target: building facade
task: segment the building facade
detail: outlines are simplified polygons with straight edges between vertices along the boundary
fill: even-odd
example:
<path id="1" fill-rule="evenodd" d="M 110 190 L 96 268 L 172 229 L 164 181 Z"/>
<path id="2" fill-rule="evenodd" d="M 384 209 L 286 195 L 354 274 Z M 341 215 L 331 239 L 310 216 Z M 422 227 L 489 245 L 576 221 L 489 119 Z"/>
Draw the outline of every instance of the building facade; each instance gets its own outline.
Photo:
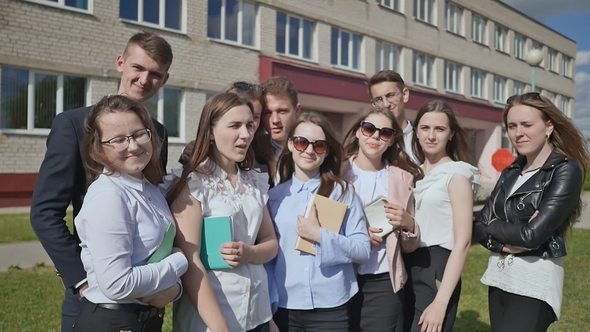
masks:
<path id="1" fill-rule="evenodd" d="M 500 175 L 491 165 L 491 156 L 498 148 L 509 146 L 501 125 L 501 112 L 508 95 L 530 91 L 531 68 L 523 59 L 532 47 L 542 51 L 544 59 L 537 71 L 537 89 L 550 99 L 568 116 L 572 117 L 575 91 L 574 75 L 576 43 L 496 0 L 219 0 L 134 0 L 6 0 L 0 2 L 0 152 L 0 206 L 28 204 L 45 149 L 45 143 L 52 120 L 57 113 L 95 103 L 104 95 L 118 92 L 119 75 L 115 68 L 115 58 L 122 52 L 129 37 L 140 30 L 157 32 L 169 41 L 173 48 L 174 58 L 168 83 L 146 106 L 168 129 L 170 140 L 168 168 L 180 166 L 176 162 L 184 144 L 194 138 L 202 107 L 208 98 L 232 82 L 241 80 L 257 82 L 274 75 L 289 76 L 295 83 L 303 109 L 319 111 L 327 115 L 338 132 L 344 133 L 360 112 L 370 107 L 365 81 L 377 70 L 388 69 L 399 71 L 411 90 L 407 107 L 410 120 L 424 103 L 434 98 L 446 99 L 455 110 L 463 127 L 468 130 L 471 148 L 479 161 L 485 193 Z"/>

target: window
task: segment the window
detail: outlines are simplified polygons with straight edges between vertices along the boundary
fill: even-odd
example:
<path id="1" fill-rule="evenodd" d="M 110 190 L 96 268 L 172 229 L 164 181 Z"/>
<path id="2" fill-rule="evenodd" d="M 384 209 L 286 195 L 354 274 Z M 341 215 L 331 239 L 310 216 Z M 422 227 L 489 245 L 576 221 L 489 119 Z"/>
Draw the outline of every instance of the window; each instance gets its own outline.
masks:
<path id="1" fill-rule="evenodd" d="M 183 30 L 183 25 L 182 21 L 184 6 L 183 0 L 120 0 L 119 18 L 134 21 L 151 26 L 155 26 L 159 28 L 167 28 L 177 30 Z"/>
<path id="2" fill-rule="evenodd" d="M 562 55 L 562 72 L 563 76 L 570 77 L 572 77 L 571 72 L 571 58 L 565 55 Z"/>
<path id="3" fill-rule="evenodd" d="M 487 45 L 487 20 L 473 13 L 472 18 L 472 40 L 478 43 Z"/>
<path id="4" fill-rule="evenodd" d="M 72 109 L 86 106 L 86 78 L 57 74 L 32 71 L 9 67 L 0 67 L 0 128 L 32 130 L 41 128 L 49 129 L 56 114 Z"/>
<path id="5" fill-rule="evenodd" d="M 166 127 L 169 137 L 180 137 L 181 110 L 182 98 L 182 92 L 180 89 L 168 88 L 161 88 L 156 95 L 144 103 L 150 114 Z"/>
<path id="6" fill-rule="evenodd" d="M 547 54 L 547 69 L 554 72 L 558 72 L 557 65 L 557 51 L 554 50 L 549 48 Z"/>
<path id="7" fill-rule="evenodd" d="M 332 27 L 331 32 L 331 65 L 357 70 L 361 70 L 360 60 L 361 54 L 361 42 L 362 36 L 348 32 Z"/>
<path id="8" fill-rule="evenodd" d="M 456 34 L 463 35 L 463 18 L 462 20 L 463 9 L 451 3 L 446 2 L 446 9 L 445 13 L 446 23 L 446 30 Z"/>
<path id="9" fill-rule="evenodd" d="M 555 93 L 545 90 L 545 96 L 555 105 L 557 105 L 557 95 Z"/>
<path id="10" fill-rule="evenodd" d="M 414 52 L 413 81 L 416 84 L 432 87 L 434 87 L 433 84 L 434 81 L 432 76 L 433 70 L 433 57 L 422 53 Z"/>
<path id="11" fill-rule="evenodd" d="M 514 41 L 514 55 L 516 58 L 524 60 L 525 59 L 526 51 L 526 37 L 520 34 L 516 33 L 515 32 Z"/>
<path id="12" fill-rule="evenodd" d="M 453 92 L 460 93 L 462 89 L 461 78 L 462 66 L 452 62 L 445 61 L 445 74 L 444 89 Z"/>
<path id="13" fill-rule="evenodd" d="M 496 24 L 495 29 L 495 49 L 501 52 L 507 53 L 507 39 L 508 29 L 502 26 Z"/>
<path id="14" fill-rule="evenodd" d="M 44 4 L 54 7 L 60 7 L 70 9 L 77 9 L 83 11 L 88 11 L 88 0 L 26 0 L 28 1 L 37 3 Z"/>
<path id="15" fill-rule="evenodd" d="M 400 47 L 381 41 L 377 41 L 376 44 L 376 72 L 383 70 L 390 70 L 399 71 Z"/>
<path id="16" fill-rule="evenodd" d="M 277 12 L 277 24 L 276 47 L 276 51 L 279 53 L 310 60 L 312 59 L 312 46 L 314 23 L 311 21 L 292 16 L 281 12 Z"/>
<path id="17" fill-rule="evenodd" d="M 502 148 L 511 149 L 511 145 L 510 140 L 507 133 L 505 126 L 501 126 L 502 130 L 501 147 Z"/>
<path id="18" fill-rule="evenodd" d="M 525 87 L 526 87 L 525 83 L 523 83 L 518 81 L 514 81 L 513 84 L 513 94 L 516 95 L 521 95 L 525 93 Z"/>
<path id="19" fill-rule="evenodd" d="M 561 111 L 567 116 L 571 118 L 570 105 L 570 98 L 569 98 L 565 96 L 561 96 Z"/>
<path id="20" fill-rule="evenodd" d="M 543 45 L 540 43 L 536 41 L 533 41 L 532 44 L 532 49 L 536 49 L 542 52 L 543 52 Z M 545 62 L 545 58 L 543 55 L 543 58 L 539 66 L 543 67 Z"/>
<path id="21" fill-rule="evenodd" d="M 208 0 L 208 26 L 207 37 L 241 45 L 255 47 L 256 21 L 256 13 L 257 9 L 255 5 L 241 0 Z"/>
<path id="22" fill-rule="evenodd" d="M 376 0 L 377 3 L 385 7 L 392 9 L 396 11 L 401 11 L 399 5 L 399 0 Z"/>
<path id="23" fill-rule="evenodd" d="M 471 95 L 474 97 L 486 99 L 487 98 L 486 89 L 486 73 L 480 70 L 472 69 L 471 72 Z"/>
<path id="24" fill-rule="evenodd" d="M 495 102 L 500 103 L 505 103 L 507 98 L 506 97 L 506 79 L 502 77 L 494 75 L 493 94 L 493 98 Z"/>
<path id="25" fill-rule="evenodd" d="M 434 24 L 434 17 L 433 6 L 434 0 L 414 0 L 414 17 L 419 20 L 426 22 L 430 24 Z"/>

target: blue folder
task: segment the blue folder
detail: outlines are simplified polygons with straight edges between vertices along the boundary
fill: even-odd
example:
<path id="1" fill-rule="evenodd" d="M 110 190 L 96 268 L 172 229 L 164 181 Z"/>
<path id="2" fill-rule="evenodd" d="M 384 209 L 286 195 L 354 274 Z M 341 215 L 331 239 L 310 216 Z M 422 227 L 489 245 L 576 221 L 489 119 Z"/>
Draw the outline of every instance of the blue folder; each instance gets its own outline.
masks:
<path id="1" fill-rule="evenodd" d="M 231 216 L 210 216 L 203 219 L 201 235 L 201 239 L 200 258 L 204 266 L 207 270 L 230 269 L 231 267 L 221 256 L 220 250 L 223 243 L 232 242 L 232 235 Z"/>

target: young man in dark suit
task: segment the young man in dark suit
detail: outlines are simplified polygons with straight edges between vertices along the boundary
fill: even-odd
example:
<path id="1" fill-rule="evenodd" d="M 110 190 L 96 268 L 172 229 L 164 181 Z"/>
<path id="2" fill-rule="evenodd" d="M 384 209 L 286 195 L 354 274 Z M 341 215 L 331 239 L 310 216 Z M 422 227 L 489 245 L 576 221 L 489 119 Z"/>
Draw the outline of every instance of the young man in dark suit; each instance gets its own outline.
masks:
<path id="1" fill-rule="evenodd" d="M 65 298 L 62 305 L 62 332 L 71 331 L 79 311 L 81 298 L 86 287 L 86 274 L 80 258 L 80 241 L 74 228 L 73 235 L 69 230 L 64 219 L 70 201 L 73 206 L 75 217 L 80 210 L 86 189 L 86 173 L 80 153 L 80 143 L 84 136 L 84 121 L 92 107 L 85 107 L 64 112 L 57 115 L 53 121 L 51 130 L 47 139 L 47 151 L 40 168 L 31 206 L 31 224 L 41 243 L 55 265 L 58 274 L 62 279 L 65 289 Z M 140 32 L 130 38 L 124 51 L 116 60 L 116 68 L 121 74 L 121 83 L 118 93 L 142 103 L 154 96 L 166 82 L 169 76 L 168 71 L 173 59 L 171 47 L 167 41 L 154 33 Z M 162 143 L 160 154 L 162 165 L 165 171 L 167 160 L 167 136 L 164 126 L 152 118 Z"/>

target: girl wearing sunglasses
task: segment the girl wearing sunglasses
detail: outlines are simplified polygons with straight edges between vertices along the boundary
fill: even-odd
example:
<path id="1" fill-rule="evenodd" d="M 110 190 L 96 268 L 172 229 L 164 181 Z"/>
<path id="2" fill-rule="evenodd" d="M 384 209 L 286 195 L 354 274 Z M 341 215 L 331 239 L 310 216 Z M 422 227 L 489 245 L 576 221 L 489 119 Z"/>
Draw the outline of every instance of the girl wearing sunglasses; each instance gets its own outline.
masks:
<path id="1" fill-rule="evenodd" d="M 422 331 L 452 331 L 457 311 L 461 288 L 460 276 L 471 244 L 473 205 L 473 197 L 479 186 L 479 170 L 471 165 L 476 163 L 469 151 L 464 131 L 460 126 L 451 107 L 445 101 L 433 100 L 424 105 L 418 112 L 414 126 L 413 149 L 425 175 L 423 179 L 417 181 L 414 193 L 416 202 L 415 215 L 421 231 L 419 248 L 413 252 L 404 255 L 408 279 L 405 291 L 404 317 L 405 331 L 417 332 Z"/>
<path id="2" fill-rule="evenodd" d="M 350 302 L 351 331 L 403 331 L 403 287 L 407 278 L 402 258 L 400 252 L 411 252 L 417 248 L 419 243 L 419 228 L 413 217 L 414 209 L 414 199 L 413 195 L 414 181 L 422 178 L 422 172 L 419 166 L 413 163 L 404 149 L 405 145 L 403 133 L 392 113 L 386 108 L 374 107 L 354 125 L 345 136 L 344 147 L 347 160 L 342 167 L 342 176 L 353 183 L 356 192 L 365 206 L 381 195 L 387 198 L 386 212 L 395 230 L 384 238 L 378 235 L 383 230 L 369 227 L 372 251 L 368 262 L 359 266 L 357 272 L 359 291 Z"/>
<path id="3" fill-rule="evenodd" d="M 347 303 L 358 290 L 353 264 L 364 264 L 370 256 L 370 244 L 361 203 L 351 187 L 339 177 L 343 154 L 342 147 L 336 138 L 327 119 L 317 113 L 305 112 L 300 115 L 288 133 L 288 152 L 281 157 L 279 170 L 282 183 L 269 191 L 269 208 L 279 238 L 279 254 L 267 267 L 278 292 L 277 301 L 278 309 L 273 319 L 281 331 L 347 331 L 349 318 Z M 317 194 L 345 203 L 348 207 L 339 233 L 330 232 L 320 226 L 313 206 L 309 218 L 304 218 L 309 196 Z M 298 237 L 315 243 L 317 252 L 314 256 L 295 249 Z"/>

